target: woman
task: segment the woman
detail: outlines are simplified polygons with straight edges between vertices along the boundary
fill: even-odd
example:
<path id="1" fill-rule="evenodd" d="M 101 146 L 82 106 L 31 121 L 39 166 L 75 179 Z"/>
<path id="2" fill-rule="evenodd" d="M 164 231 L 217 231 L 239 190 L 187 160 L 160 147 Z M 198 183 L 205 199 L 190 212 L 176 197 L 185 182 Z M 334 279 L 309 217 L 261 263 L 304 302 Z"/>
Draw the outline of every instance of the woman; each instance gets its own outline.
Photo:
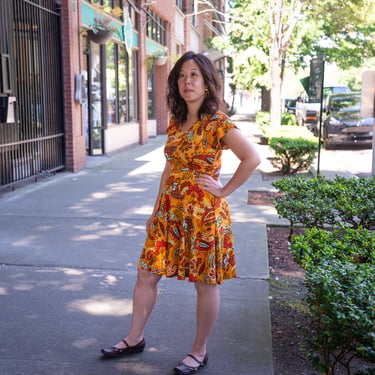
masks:
<path id="1" fill-rule="evenodd" d="M 163 275 L 193 282 L 197 292 L 197 318 L 196 335 L 190 354 L 173 369 L 176 374 L 193 374 L 207 363 L 208 357 L 206 349 L 208 340 L 214 327 L 219 309 L 219 297 L 217 284 L 222 284 L 224 279 L 236 278 L 235 256 L 233 247 L 232 230 L 228 206 L 225 197 L 230 194 L 247 180 L 260 162 L 259 154 L 224 113 L 220 111 L 221 103 L 219 98 L 220 82 L 217 72 L 210 60 L 203 55 L 187 52 L 177 61 L 168 78 L 168 91 L 167 99 L 172 115 L 167 132 L 168 138 L 165 147 L 166 162 L 153 212 L 146 224 L 147 236 L 138 266 L 138 274 L 133 297 L 133 311 L 131 327 L 128 336 L 115 346 L 101 350 L 104 357 L 114 357 L 143 351 L 145 344 L 143 335 L 146 324 L 155 305 L 157 297 L 157 284 Z M 239 166 L 230 180 L 223 186 L 219 180 L 222 150 L 230 148 L 240 160 Z"/>

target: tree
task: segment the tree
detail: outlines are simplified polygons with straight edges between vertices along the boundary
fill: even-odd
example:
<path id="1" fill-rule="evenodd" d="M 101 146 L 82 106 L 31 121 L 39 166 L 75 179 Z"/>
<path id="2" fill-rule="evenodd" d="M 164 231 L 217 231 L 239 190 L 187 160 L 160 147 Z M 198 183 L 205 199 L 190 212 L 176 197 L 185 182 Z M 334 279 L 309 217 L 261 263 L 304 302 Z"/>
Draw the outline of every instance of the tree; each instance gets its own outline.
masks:
<path id="1" fill-rule="evenodd" d="M 271 126 L 279 126 L 281 121 L 281 90 L 284 71 L 284 62 L 291 38 L 296 26 L 297 21 L 302 13 L 304 4 L 308 2 L 304 0 L 292 0 L 288 1 L 280 0 L 267 0 L 267 10 L 269 19 L 270 31 L 270 40 L 271 44 L 269 56 L 270 56 L 271 93 Z"/>
<path id="2" fill-rule="evenodd" d="M 233 74 L 234 84 L 246 88 L 265 86 L 271 90 L 271 125 L 276 126 L 280 125 L 281 111 L 281 89 L 286 63 L 296 68 L 306 63 L 306 57 L 311 56 L 323 55 L 327 61 L 336 62 L 340 67 L 359 66 L 368 58 L 375 55 L 375 25 L 373 21 L 375 17 L 375 0 L 350 0 L 343 2 L 339 0 L 231 0 L 230 22 L 228 26 L 230 38 L 225 42 L 214 40 L 214 46 L 223 50 L 233 59 Z"/>
<path id="3" fill-rule="evenodd" d="M 270 0 L 266 1 L 256 0 L 232 0 L 231 5 L 229 30 L 230 40 L 225 43 L 216 41 L 215 47 L 225 50 L 233 59 L 233 70 L 234 84 L 244 88 L 265 87 L 271 90 L 271 125 L 276 126 L 280 124 L 281 118 L 281 88 L 287 51 L 299 18 L 307 0 Z"/>

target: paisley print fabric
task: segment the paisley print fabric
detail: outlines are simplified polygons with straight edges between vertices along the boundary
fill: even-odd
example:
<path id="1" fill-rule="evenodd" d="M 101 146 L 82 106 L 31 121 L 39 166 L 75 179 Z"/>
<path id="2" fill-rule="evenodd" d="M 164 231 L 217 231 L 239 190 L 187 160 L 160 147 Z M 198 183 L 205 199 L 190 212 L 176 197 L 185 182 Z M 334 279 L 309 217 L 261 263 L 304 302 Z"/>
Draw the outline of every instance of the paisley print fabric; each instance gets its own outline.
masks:
<path id="1" fill-rule="evenodd" d="M 148 233 L 138 267 L 168 277 L 177 276 L 178 279 L 187 279 L 192 282 L 201 281 L 213 284 L 222 284 L 224 279 L 236 278 L 235 254 L 233 247 L 232 227 L 230 217 L 229 209 L 225 198 L 218 198 L 201 188 L 195 181 L 195 177 L 201 174 L 208 174 L 218 180 L 220 174 L 222 150 L 226 147 L 220 139 L 235 126 L 224 113 L 219 112 L 212 116 L 205 116 L 193 125 L 190 130 L 184 133 L 178 124 L 171 120 L 167 131 L 168 137 L 165 147 L 165 155 L 172 167 L 171 173 L 167 179 L 154 220 Z"/>

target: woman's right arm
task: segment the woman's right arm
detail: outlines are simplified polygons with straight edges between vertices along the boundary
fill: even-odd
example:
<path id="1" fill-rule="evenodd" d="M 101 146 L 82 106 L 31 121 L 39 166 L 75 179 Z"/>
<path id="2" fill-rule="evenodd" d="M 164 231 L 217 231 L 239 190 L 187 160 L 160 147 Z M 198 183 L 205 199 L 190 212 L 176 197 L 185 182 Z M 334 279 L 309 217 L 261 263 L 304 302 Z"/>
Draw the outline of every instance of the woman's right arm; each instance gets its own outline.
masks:
<path id="1" fill-rule="evenodd" d="M 159 205 L 161 197 L 166 181 L 169 176 L 171 169 L 171 165 L 167 160 L 163 171 L 161 176 L 158 193 L 155 202 L 153 211 L 146 223 L 146 229 L 148 233 L 150 226 L 159 207 Z"/>

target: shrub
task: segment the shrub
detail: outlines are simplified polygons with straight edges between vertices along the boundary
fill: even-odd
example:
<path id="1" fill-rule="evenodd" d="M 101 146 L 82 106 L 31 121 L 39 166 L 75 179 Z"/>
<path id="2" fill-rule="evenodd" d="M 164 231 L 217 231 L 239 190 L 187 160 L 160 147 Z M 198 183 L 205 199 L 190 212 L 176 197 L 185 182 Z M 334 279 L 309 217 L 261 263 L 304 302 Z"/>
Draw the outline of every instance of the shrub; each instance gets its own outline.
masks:
<path id="1" fill-rule="evenodd" d="M 332 227 L 340 225 L 346 225 L 356 228 L 361 226 L 369 229 L 375 226 L 375 177 L 358 179 L 354 178 L 346 178 L 337 176 L 333 181 L 322 176 L 313 178 L 309 179 L 298 177 L 293 179 L 289 178 L 284 178 L 272 183 L 282 194 L 276 198 L 276 210 L 280 216 L 289 220 L 292 226 L 299 223 L 309 228 L 314 227 L 322 228 L 328 226 Z"/>
<path id="2" fill-rule="evenodd" d="M 286 112 L 283 112 L 281 115 L 281 125 L 292 126 L 296 126 L 297 124 L 296 117 L 294 114 Z"/>
<path id="3" fill-rule="evenodd" d="M 340 221 L 352 226 L 354 228 L 361 226 L 368 228 L 375 227 L 375 177 L 369 178 L 362 178 L 358 179 L 353 177 L 348 179 L 344 177 L 336 176 L 333 188 L 336 196 L 335 203 L 335 212 Z"/>
<path id="4" fill-rule="evenodd" d="M 310 359 L 316 368 L 322 370 L 324 374 L 334 374 L 339 364 L 347 369 L 347 373 L 351 374 L 350 367 L 353 357 L 359 356 L 370 362 L 375 363 L 375 337 L 374 333 L 375 311 L 374 307 L 375 301 L 375 266 L 367 264 L 344 263 L 336 260 L 331 260 L 316 267 L 307 275 L 306 282 L 308 292 L 306 300 L 310 308 L 309 314 L 312 324 L 306 336 L 308 343 L 308 353 Z M 315 334 L 311 335 L 312 330 Z"/>
<path id="5" fill-rule="evenodd" d="M 315 367 L 327 375 L 333 375 L 338 366 L 344 367 L 348 375 L 352 373 L 352 359 L 360 356 L 368 363 L 375 364 L 375 232 L 370 232 L 375 225 L 375 178 L 361 179 L 337 177 L 333 180 L 319 176 L 311 179 L 303 178 L 284 178 L 272 183 L 282 194 L 276 198 L 276 208 L 279 215 L 290 220 L 292 228 L 296 222 L 308 227 L 304 236 L 293 236 L 291 242 L 291 251 L 295 260 L 307 271 L 306 282 L 308 293 L 306 299 L 309 308 L 308 313 L 311 323 L 306 336 L 308 355 Z M 359 368 L 355 375 L 374 375 L 374 366 Z M 328 226 L 332 227 L 332 231 L 323 230 Z"/>
<path id="6" fill-rule="evenodd" d="M 271 122 L 270 112 L 265 111 L 261 111 L 257 113 L 255 120 L 256 124 L 257 124 L 262 127 L 267 126 L 269 126 Z M 288 126 L 293 126 L 297 125 L 296 117 L 294 114 L 285 112 L 281 114 L 281 125 Z"/>
<path id="7" fill-rule="evenodd" d="M 270 124 L 270 113 L 265 111 L 261 111 L 257 113 L 255 120 L 256 124 L 257 124 L 262 127 L 265 126 L 269 126 Z"/>
<path id="8" fill-rule="evenodd" d="M 355 229 L 346 227 L 342 227 L 330 232 L 322 229 L 312 228 L 305 231 L 305 235 L 296 235 L 292 237 L 291 250 L 295 261 L 307 270 L 311 270 L 325 262 L 336 260 L 345 263 L 355 263 L 359 264 L 364 263 L 375 265 L 375 233 L 361 227 Z"/>
<path id="9" fill-rule="evenodd" d="M 318 138 L 314 136 L 312 132 L 305 127 L 294 126 L 288 125 L 282 125 L 284 126 L 274 127 L 267 126 L 262 128 L 262 131 L 265 137 L 269 139 L 276 137 L 293 138 L 301 138 L 318 141 Z"/>
<path id="10" fill-rule="evenodd" d="M 316 141 L 314 141 L 302 138 L 292 138 L 276 137 L 270 139 L 269 144 L 271 148 L 275 151 L 276 157 L 281 166 L 281 170 L 284 175 L 290 175 L 302 170 L 308 170 L 311 166 L 314 160 L 318 145 Z"/>
<path id="11" fill-rule="evenodd" d="M 322 228 L 327 224 L 334 225 L 335 221 L 335 216 L 332 208 L 332 204 L 330 196 L 327 191 L 329 188 L 329 180 L 322 176 L 314 178 L 308 178 L 298 177 L 294 178 L 286 177 L 273 182 L 272 185 L 278 189 L 281 194 L 275 199 L 275 205 L 278 215 L 289 220 L 292 228 L 296 224 L 301 224 L 308 228 L 315 227 Z"/>

